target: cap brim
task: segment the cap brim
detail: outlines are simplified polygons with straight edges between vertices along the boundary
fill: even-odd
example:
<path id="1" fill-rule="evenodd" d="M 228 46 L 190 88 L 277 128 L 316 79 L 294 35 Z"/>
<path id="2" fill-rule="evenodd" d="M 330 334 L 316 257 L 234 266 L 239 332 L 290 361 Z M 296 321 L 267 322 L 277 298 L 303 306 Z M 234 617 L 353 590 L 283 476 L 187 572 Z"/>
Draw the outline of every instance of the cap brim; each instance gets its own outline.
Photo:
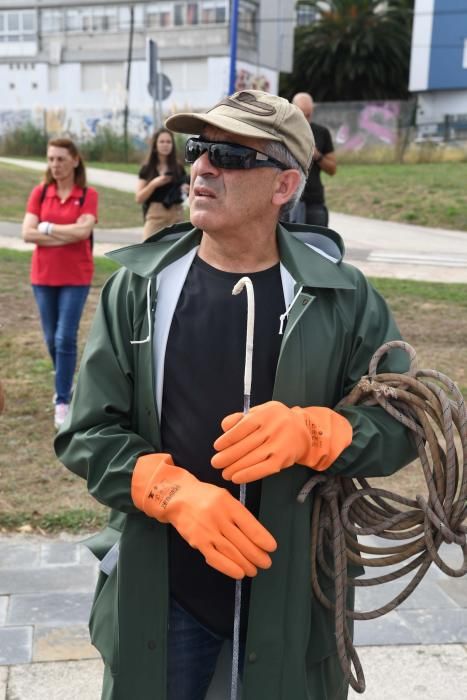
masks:
<path id="1" fill-rule="evenodd" d="M 218 128 L 224 131 L 239 135 L 255 138 L 267 139 L 277 141 L 282 140 L 269 132 L 244 123 L 236 119 L 223 115 L 218 115 L 211 114 L 201 115 L 194 113 L 181 113 L 170 116 L 165 122 L 165 126 L 174 132 L 200 135 L 207 124 Z"/>

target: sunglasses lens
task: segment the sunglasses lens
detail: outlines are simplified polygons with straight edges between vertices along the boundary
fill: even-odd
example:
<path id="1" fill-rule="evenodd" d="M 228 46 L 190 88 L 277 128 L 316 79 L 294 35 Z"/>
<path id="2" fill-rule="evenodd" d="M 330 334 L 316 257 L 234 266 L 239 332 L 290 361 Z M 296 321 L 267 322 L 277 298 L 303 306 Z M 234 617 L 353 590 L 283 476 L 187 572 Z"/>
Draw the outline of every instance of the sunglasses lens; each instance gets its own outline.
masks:
<path id="1" fill-rule="evenodd" d="M 226 169 L 243 169 L 248 166 L 247 162 L 249 154 L 246 153 L 244 148 L 240 146 L 224 144 L 212 144 L 210 148 L 210 160 L 214 166 Z"/>
<path id="2" fill-rule="evenodd" d="M 194 163 L 202 154 L 206 149 L 201 143 L 193 139 L 189 139 L 186 144 L 185 151 L 185 161 L 188 163 Z"/>

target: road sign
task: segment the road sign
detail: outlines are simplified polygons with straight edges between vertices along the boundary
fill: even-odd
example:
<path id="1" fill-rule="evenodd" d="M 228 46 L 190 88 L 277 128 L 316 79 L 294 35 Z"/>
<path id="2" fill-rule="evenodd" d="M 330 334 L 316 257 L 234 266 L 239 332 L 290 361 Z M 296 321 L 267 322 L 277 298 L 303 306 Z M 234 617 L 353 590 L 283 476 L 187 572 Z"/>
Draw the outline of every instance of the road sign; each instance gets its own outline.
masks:
<path id="1" fill-rule="evenodd" d="M 156 100 L 164 101 L 171 95 L 172 91 L 172 84 L 170 80 L 167 75 L 161 73 L 155 75 L 155 79 L 154 82 L 148 82 L 148 91 L 151 96 Z"/>

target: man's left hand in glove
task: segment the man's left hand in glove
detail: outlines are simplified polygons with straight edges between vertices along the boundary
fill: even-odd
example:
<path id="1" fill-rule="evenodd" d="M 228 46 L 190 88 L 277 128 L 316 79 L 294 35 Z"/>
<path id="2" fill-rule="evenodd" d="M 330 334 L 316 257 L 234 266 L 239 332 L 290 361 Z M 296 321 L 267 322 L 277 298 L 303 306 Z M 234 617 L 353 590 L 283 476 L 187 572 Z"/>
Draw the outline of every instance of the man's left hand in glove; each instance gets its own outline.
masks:
<path id="1" fill-rule="evenodd" d="M 277 401 L 271 401 L 252 408 L 247 414 L 237 413 L 229 415 L 223 419 L 221 426 L 224 432 L 213 444 L 217 452 L 212 459 L 212 466 L 221 470 L 224 478 L 238 484 L 251 482 L 276 473 L 295 464 L 300 464 L 318 471 L 325 471 L 352 442 L 352 426 L 345 417 L 326 407 L 290 408 Z"/>

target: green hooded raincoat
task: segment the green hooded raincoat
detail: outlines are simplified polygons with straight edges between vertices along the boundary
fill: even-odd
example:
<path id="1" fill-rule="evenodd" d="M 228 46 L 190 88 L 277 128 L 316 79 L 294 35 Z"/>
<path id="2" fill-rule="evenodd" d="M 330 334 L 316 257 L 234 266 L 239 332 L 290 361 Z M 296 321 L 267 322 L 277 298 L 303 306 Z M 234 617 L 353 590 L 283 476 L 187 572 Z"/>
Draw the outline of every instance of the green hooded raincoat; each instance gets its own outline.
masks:
<path id="1" fill-rule="evenodd" d="M 116 251 L 110 255 L 124 266 L 105 284 L 84 354 L 69 417 L 56 439 L 56 454 L 70 470 L 87 480 L 89 493 L 112 510 L 108 527 L 89 541 L 90 548 L 100 559 L 120 538 L 119 562 L 110 575 L 100 573 L 90 619 L 91 638 L 106 662 L 103 698 L 110 700 L 166 700 L 166 645 L 169 590 L 167 552 L 167 527 L 137 510 L 130 497 L 131 476 L 138 455 L 161 451 L 159 423 L 154 391 L 154 348 L 149 318 L 157 303 L 156 275 L 199 243 L 201 232 L 184 223 L 156 234 L 145 243 Z M 296 465 L 264 480 L 259 519 L 279 543 L 270 570 L 259 572 L 252 584 L 242 700 L 340 700 L 348 696 L 337 659 L 332 615 L 313 598 L 310 581 L 310 520 L 313 498 L 300 505 L 296 496 L 311 474 L 308 468 Z M 332 244 L 342 258 L 343 243 L 335 232 L 303 225 L 278 226 L 277 235 L 281 261 L 296 283 L 296 291 L 303 287 L 289 312 L 278 363 L 273 398 L 290 406 L 335 406 L 367 371 L 371 355 L 383 342 L 401 337 L 385 303 L 358 270 L 338 260 L 332 261 L 298 239 L 309 233 Z M 353 425 L 353 442 L 326 473 L 353 476 L 388 476 L 413 458 L 414 452 L 404 428 L 378 407 L 347 407 L 340 410 Z M 381 363 L 384 371 L 404 372 L 407 368 L 404 355 L 396 350 Z M 145 339 L 150 334 L 151 342 L 131 344 L 131 339 Z M 327 593 L 333 582 L 321 582 Z"/>

